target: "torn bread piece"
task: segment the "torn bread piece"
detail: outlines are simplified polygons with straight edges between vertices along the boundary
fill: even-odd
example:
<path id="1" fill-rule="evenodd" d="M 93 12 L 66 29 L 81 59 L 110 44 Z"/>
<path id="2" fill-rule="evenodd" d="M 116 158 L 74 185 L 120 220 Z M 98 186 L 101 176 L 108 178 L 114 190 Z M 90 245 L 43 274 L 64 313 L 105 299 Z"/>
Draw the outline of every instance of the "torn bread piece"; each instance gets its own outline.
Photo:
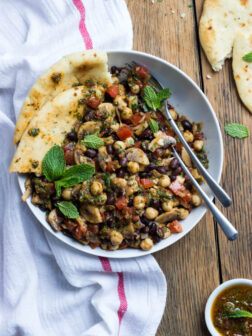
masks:
<path id="1" fill-rule="evenodd" d="M 199 26 L 199 30 L 200 42 L 211 65 L 214 71 L 220 71 L 226 59 L 232 57 L 232 50 L 236 36 L 240 32 L 252 32 L 252 0 L 205 0 L 204 6 Z"/>
<path id="2" fill-rule="evenodd" d="M 105 51 L 97 50 L 88 50 L 86 51 L 72 54 L 65 56 L 46 71 L 36 82 L 30 90 L 19 115 L 15 129 L 13 143 L 14 144 L 18 143 L 27 127 L 36 113 L 38 113 L 47 102 L 53 97 L 66 90 L 70 89 L 73 85 L 78 83 L 85 84 L 85 81 L 90 80 L 97 82 L 106 83 L 109 85 L 111 82 L 111 77 L 108 71 L 107 60 L 107 55 Z"/>
<path id="3" fill-rule="evenodd" d="M 44 105 L 40 111 L 34 117 L 25 131 L 18 146 L 10 166 L 9 172 L 16 172 L 25 173 L 32 172 L 40 175 L 42 172 L 42 162 L 45 155 L 50 148 L 55 145 L 61 145 L 67 133 L 71 131 L 78 117 L 79 109 L 79 100 L 85 96 L 85 89 L 82 85 L 65 91 L 59 94 Z"/>
<path id="4" fill-rule="evenodd" d="M 247 108 L 252 114 L 252 63 L 247 62 L 243 60 L 243 56 L 247 55 L 248 53 L 252 52 L 252 31 L 251 34 L 247 34 L 239 33 L 236 37 L 234 44 L 233 53 L 233 64 L 232 62 L 234 77 L 239 95 L 242 101 Z"/>

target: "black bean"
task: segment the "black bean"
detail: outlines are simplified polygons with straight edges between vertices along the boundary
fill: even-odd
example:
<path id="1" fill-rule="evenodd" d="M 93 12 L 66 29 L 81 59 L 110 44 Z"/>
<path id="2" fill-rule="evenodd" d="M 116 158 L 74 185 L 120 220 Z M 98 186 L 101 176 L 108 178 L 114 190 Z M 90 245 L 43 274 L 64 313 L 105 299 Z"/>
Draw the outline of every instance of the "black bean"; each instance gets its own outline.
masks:
<path id="1" fill-rule="evenodd" d="M 154 235 L 155 233 L 156 235 L 157 228 L 157 224 L 154 222 L 152 222 L 149 227 L 149 230 L 150 234 Z"/>
<path id="2" fill-rule="evenodd" d="M 149 227 L 143 227 L 141 230 L 141 232 L 146 234 L 147 233 L 149 232 Z"/>
<path id="3" fill-rule="evenodd" d="M 73 141 L 77 142 L 78 140 L 77 133 L 74 131 L 67 133 L 67 138 L 71 141 Z"/>
<path id="4" fill-rule="evenodd" d="M 171 161 L 169 166 L 171 169 L 175 169 L 179 166 L 179 162 L 177 158 L 173 158 L 172 161 Z"/>
<path id="5" fill-rule="evenodd" d="M 125 171 L 123 169 L 119 169 L 117 172 L 117 176 L 120 178 L 123 178 L 125 175 Z"/>
<path id="6" fill-rule="evenodd" d="M 164 237 L 164 233 L 162 229 L 161 228 L 157 228 L 156 233 L 158 237 L 163 238 Z"/>
<path id="7" fill-rule="evenodd" d="M 160 200 L 151 200 L 151 206 L 155 208 L 156 209 L 158 209 L 161 205 Z"/>
<path id="8" fill-rule="evenodd" d="M 111 195 L 108 195 L 106 203 L 108 205 L 114 205 L 115 201 L 115 200 L 114 196 L 110 194 Z"/>
<path id="9" fill-rule="evenodd" d="M 157 148 L 159 149 L 156 149 L 154 153 L 155 153 L 156 157 L 160 158 L 163 154 L 163 150 L 161 148 Z"/>
<path id="10" fill-rule="evenodd" d="M 109 143 L 106 147 L 107 153 L 109 154 L 113 154 L 113 146 L 110 144 Z"/>
<path id="11" fill-rule="evenodd" d="M 166 166 L 159 166 L 157 169 L 157 171 L 161 174 L 166 174 L 167 172 L 166 168 L 164 167 Z"/>
<path id="12" fill-rule="evenodd" d="M 122 149 L 115 149 L 114 152 L 114 154 L 118 156 L 122 153 Z"/>
<path id="13" fill-rule="evenodd" d="M 140 179 L 141 178 L 152 177 L 152 172 L 139 172 Z"/>
<path id="14" fill-rule="evenodd" d="M 173 171 L 173 175 L 178 175 L 182 172 L 182 168 L 180 166 L 178 167 Z"/>
<path id="15" fill-rule="evenodd" d="M 172 181 L 176 180 L 176 176 L 172 175 L 173 176 L 170 176 L 171 181 Z"/>
<path id="16" fill-rule="evenodd" d="M 96 156 L 97 152 L 93 149 L 87 149 L 85 153 L 85 156 L 87 156 L 91 158 L 94 158 Z"/>
<path id="17" fill-rule="evenodd" d="M 140 219 L 142 223 L 148 225 L 150 221 L 144 216 L 143 215 Z"/>
<path id="18" fill-rule="evenodd" d="M 133 199 L 130 199 L 128 202 L 128 207 L 134 206 L 133 205 Z"/>
<path id="19" fill-rule="evenodd" d="M 128 158 L 124 157 L 120 159 L 119 162 L 120 166 L 122 167 L 126 167 L 127 165 L 128 160 L 126 159 Z"/>
<path id="20" fill-rule="evenodd" d="M 119 73 L 119 71 L 118 67 L 114 66 L 112 66 L 110 70 L 111 74 L 116 74 L 118 71 Z"/>
<path id="21" fill-rule="evenodd" d="M 151 163 L 147 166 L 146 166 L 145 170 L 147 171 L 151 171 L 157 168 L 157 165 L 153 163 Z"/>
<path id="22" fill-rule="evenodd" d="M 184 119 L 181 123 L 184 129 L 184 130 L 188 130 L 191 131 L 192 129 L 192 125 L 188 120 Z"/>
<path id="23" fill-rule="evenodd" d="M 153 136 L 153 135 L 152 131 L 148 128 L 146 129 L 140 134 L 139 138 L 141 139 L 145 139 L 152 140 Z"/>
<path id="24" fill-rule="evenodd" d="M 114 216 L 113 213 L 109 213 L 108 220 L 107 218 L 107 223 L 109 226 L 113 224 L 114 220 Z"/>
<path id="25" fill-rule="evenodd" d="M 161 238 L 158 236 L 154 236 L 153 238 L 152 236 L 154 243 L 157 243 L 161 241 Z"/>

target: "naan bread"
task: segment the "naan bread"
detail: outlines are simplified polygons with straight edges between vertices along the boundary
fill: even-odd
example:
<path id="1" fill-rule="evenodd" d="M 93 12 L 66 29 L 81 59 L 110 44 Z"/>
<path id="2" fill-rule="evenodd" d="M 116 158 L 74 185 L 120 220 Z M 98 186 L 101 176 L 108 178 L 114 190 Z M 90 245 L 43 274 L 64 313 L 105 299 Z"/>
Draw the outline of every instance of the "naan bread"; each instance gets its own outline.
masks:
<path id="1" fill-rule="evenodd" d="M 86 51 L 65 56 L 46 71 L 36 82 L 31 89 L 24 103 L 17 121 L 14 135 L 13 144 L 19 142 L 29 123 L 37 112 L 53 97 L 66 90 L 72 87 L 73 84 L 78 83 L 83 83 L 87 80 L 91 80 L 98 82 L 110 84 L 111 82 L 111 78 L 107 68 L 107 56 L 106 52 L 99 50 L 88 50 Z"/>
<path id="2" fill-rule="evenodd" d="M 234 43 L 233 56 L 233 71 L 235 80 L 240 97 L 246 107 L 252 112 L 252 63 L 245 62 L 242 58 L 245 55 L 252 52 L 252 30 L 250 35 L 247 35 L 240 33 L 237 35 Z"/>
<path id="3" fill-rule="evenodd" d="M 61 145 L 65 137 L 66 133 L 70 132 L 74 125 L 77 119 L 77 114 L 81 108 L 83 112 L 83 105 L 79 105 L 79 99 L 84 97 L 85 93 L 82 92 L 86 90 L 82 85 L 65 91 L 59 94 L 44 105 L 38 113 L 34 117 L 25 131 L 18 146 L 10 166 L 10 172 L 19 172 L 23 173 L 32 172 L 41 174 L 42 170 L 42 160 L 49 149 L 56 144 Z M 35 129 L 39 129 L 37 136 L 31 136 L 28 132 Z"/>
<path id="4" fill-rule="evenodd" d="M 199 33 L 201 44 L 214 71 L 220 71 L 226 59 L 233 57 L 233 69 L 238 91 L 242 100 L 251 113 L 252 111 L 252 98 L 250 90 L 252 77 L 251 68 L 251 63 L 247 63 L 242 60 L 242 56 L 252 51 L 251 45 L 252 27 L 252 0 L 205 0 L 202 14 L 199 26 Z"/>

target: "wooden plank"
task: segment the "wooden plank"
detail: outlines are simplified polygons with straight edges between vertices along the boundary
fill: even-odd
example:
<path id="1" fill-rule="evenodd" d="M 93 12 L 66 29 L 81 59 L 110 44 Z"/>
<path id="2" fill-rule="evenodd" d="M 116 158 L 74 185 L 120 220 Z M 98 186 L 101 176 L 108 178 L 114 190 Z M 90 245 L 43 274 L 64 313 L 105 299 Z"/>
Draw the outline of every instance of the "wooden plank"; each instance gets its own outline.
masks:
<path id="1" fill-rule="evenodd" d="M 154 254 L 166 276 L 168 288 L 166 311 L 156 336 L 179 336 L 192 335 L 203 336 L 207 335 L 203 314 L 206 300 L 211 291 L 219 284 L 218 262 L 213 220 L 209 213 L 197 226 L 192 232 L 174 245 L 160 252 Z M 191 1 L 183 0 L 173 0 L 151 3 L 151 0 L 127 0 L 128 7 L 132 18 L 134 29 L 134 49 L 150 53 L 167 60 L 185 71 L 196 83 L 200 84 L 201 80 L 197 42 L 195 33 L 194 10 L 188 7 Z M 179 17 L 185 12 L 185 18 Z M 173 9 L 175 13 L 171 14 Z"/>
<path id="2" fill-rule="evenodd" d="M 224 166 L 222 177 L 223 185 L 234 201 L 231 207 L 223 212 L 237 228 L 239 232 L 239 237 L 237 241 L 233 242 L 227 241 L 223 233 L 219 231 L 219 245 L 221 265 L 221 270 L 223 281 L 233 278 L 243 277 L 248 278 L 252 278 L 252 265 L 251 261 L 252 253 L 252 184 L 251 137 L 244 139 L 235 139 L 225 134 L 224 127 L 227 121 L 240 123 L 248 126 L 251 134 L 252 128 L 252 116 L 240 101 L 233 77 L 231 60 L 227 61 L 221 71 L 217 73 L 213 72 L 202 50 L 201 54 L 203 77 L 205 92 L 208 98 L 212 104 L 218 118 L 222 132 L 225 155 Z M 203 0 L 196 0 L 197 17 L 199 21 L 203 4 Z M 212 75 L 211 79 L 206 78 L 207 74 Z"/>

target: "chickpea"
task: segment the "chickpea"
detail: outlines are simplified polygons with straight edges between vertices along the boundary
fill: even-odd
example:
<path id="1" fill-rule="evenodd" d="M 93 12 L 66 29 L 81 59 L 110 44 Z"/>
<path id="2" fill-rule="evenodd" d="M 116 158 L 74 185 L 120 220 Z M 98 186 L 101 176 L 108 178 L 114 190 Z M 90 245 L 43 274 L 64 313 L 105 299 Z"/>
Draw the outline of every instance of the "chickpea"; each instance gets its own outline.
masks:
<path id="1" fill-rule="evenodd" d="M 134 192 L 133 188 L 129 187 L 126 189 L 126 195 L 129 196 L 130 196 L 134 194 Z"/>
<path id="2" fill-rule="evenodd" d="M 179 218 L 183 220 L 184 219 L 189 215 L 189 211 L 185 209 L 181 208 L 179 210 L 179 215 L 178 213 Z"/>
<path id="3" fill-rule="evenodd" d="M 113 115 L 115 111 L 115 106 L 114 108 L 113 104 L 109 103 L 101 103 L 98 107 L 99 115 L 104 116 L 109 116 Z"/>
<path id="4" fill-rule="evenodd" d="M 138 171 L 139 173 L 140 168 L 138 163 L 136 162 L 130 161 L 127 165 L 128 171 L 133 174 L 137 173 Z"/>
<path id="5" fill-rule="evenodd" d="M 133 203 L 135 208 L 139 210 L 143 209 L 145 206 L 145 199 L 144 197 L 139 195 L 140 196 L 135 196 L 134 199 Z"/>
<path id="6" fill-rule="evenodd" d="M 145 211 L 145 217 L 150 220 L 151 220 L 157 217 L 159 213 L 157 210 L 151 207 L 148 207 Z"/>
<path id="7" fill-rule="evenodd" d="M 124 150 L 126 147 L 125 143 L 122 141 L 116 141 L 113 146 L 114 148 L 120 150 Z"/>
<path id="8" fill-rule="evenodd" d="M 171 200 L 167 202 L 163 202 L 162 205 L 162 207 L 165 212 L 170 212 L 172 210 L 173 206 L 173 201 Z"/>
<path id="9" fill-rule="evenodd" d="M 110 231 L 109 235 L 111 243 L 114 245 L 119 245 L 121 244 L 123 240 L 123 236 L 122 235 L 119 231 L 113 230 L 111 231 Z"/>
<path id="10" fill-rule="evenodd" d="M 189 142 L 193 142 L 194 138 L 194 136 L 191 132 L 187 130 L 187 131 L 184 132 L 183 135 L 186 141 Z"/>
<path id="11" fill-rule="evenodd" d="M 117 177 L 111 180 L 112 184 L 121 189 L 122 189 L 126 188 L 127 184 L 127 181 L 123 178 L 119 178 Z"/>
<path id="12" fill-rule="evenodd" d="M 125 87 L 121 84 L 118 85 L 119 95 L 121 96 L 125 96 Z"/>
<path id="13" fill-rule="evenodd" d="M 171 234 L 171 232 L 169 228 L 164 228 L 163 233 L 164 231 L 164 238 L 163 236 L 164 239 L 168 238 Z"/>
<path id="14" fill-rule="evenodd" d="M 123 110 L 124 107 L 127 107 L 127 103 L 124 101 L 123 97 L 119 96 L 118 96 L 113 100 L 115 101 L 113 101 L 116 106 L 119 106 L 117 107 L 121 110 Z"/>
<path id="15" fill-rule="evenodd" d="M 102 193 L 103 189 L 102 184 L 100 182 L 96 181 L 94 181 L 91 186 L 91 193 L 95 196 L 96 196 Z"/>
<path id="16" fill-rule="evenodd" d="M 72 188 L 65 188 L 62 193 L 62 197 L 66 200 L 71 200 L 72 198 Z"/>
<path id="17" fill-rule="evenodd" d="M 114 76 L 112 78 L 113 84 L 118 84 L 119 82 L 119 81 L 118 77 Z"/>
<path id="18" fill-rule="evenodd" d="M 121 116 L 123 120 L 127 120 L 131 118 L 133 114 L 132 109 L 128 107 L 124 107 L 121 113 Z"/>
<path id="19" fill-rule="evenodd" d="M 132 137 L 128 137 L 130 138 L 127 138 L 124 142 L 126 146 L 126 148 L 133 146 L 134 144 L 135 143 L 133 138 Z"/>
<path id="20" fill-rule="evenodd" d="M 153 246 L 153 240 L 149 238 L 145 238 L 147 239 L 142 240 L 140 244 L 140 246 L 143 250 L 147 250 L 146 251 L 151 249 Z"/>
<path id="21" fill-rule="evenodd" d="M 197 151 L 201 151 L 203 147 L 204 143 L 204 141 L 202 140 L 195 140 L 193 144 L 194 149 Z"/>
<path id="22" fill-rule="evenodd" d="M 174 120 L 178 119 L 177 118 L 177 114 L 175 110 L 173 109 L 171 109 L 169 110 L 171 115 Z"/>
<path id="23" fill-rule="evenodd" d="M 199 195 L 195 194 L 192 195 L 192 200 L 191 200 L 193 205 L 197 207 L 198 206 L 202 203 L 202 200 Z"/>
<path id="24" fill-rule="evenodd" d="M 131 92 L 135 94 L 138 94 L 140 90 L 140 89 L 139 85 L 135 84 L 131 87 Z"/>
<path id="25" fill-rule="evenodd" d="M 173 207 L 177 207 L 180 203 L 178 199 L 176 198 L 175 197 L 172 201 L 173 203 Z"/>
<path id="26" fill-rule="evenodd" d="M 170 185 L 171 181 L 169 177 L 170 176 L 164 175 L 159 179 L 159 180 L 158 184 L 163 187 L 168 187 Z"/>

